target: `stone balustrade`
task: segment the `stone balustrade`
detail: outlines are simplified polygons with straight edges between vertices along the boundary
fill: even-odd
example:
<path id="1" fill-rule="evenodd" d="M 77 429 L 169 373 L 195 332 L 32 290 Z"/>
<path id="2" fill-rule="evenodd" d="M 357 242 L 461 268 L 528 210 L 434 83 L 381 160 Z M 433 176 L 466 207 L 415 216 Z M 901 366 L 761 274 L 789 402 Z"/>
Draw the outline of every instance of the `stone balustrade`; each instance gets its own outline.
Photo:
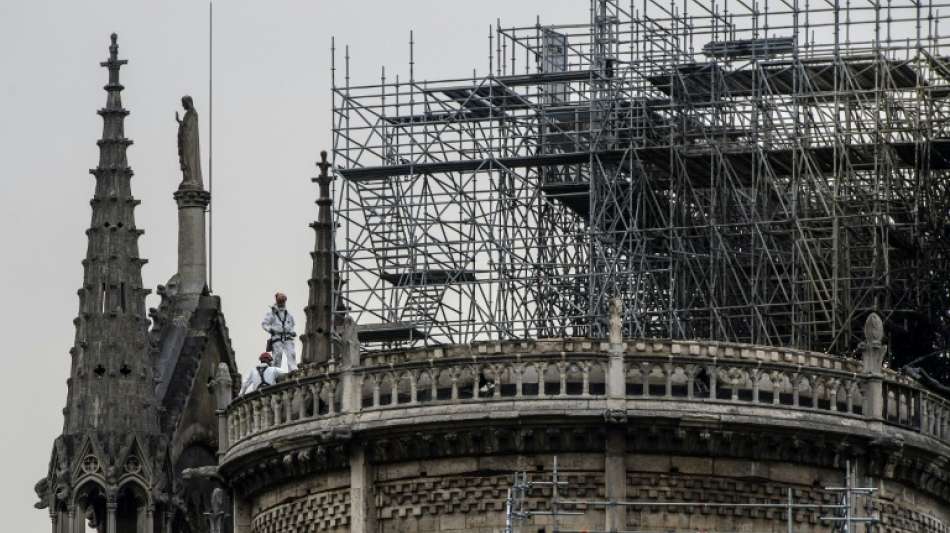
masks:
<path id="1" fill-rule="evenodd" d="M 227 410 L 228 443 L 232 447 L 258 434 L 304 422 L 335 421 L 354 426 L 364 417 L 382 421 L 391 410 L 405 419 L 405 409 L 498 402 L 562 402 L 559 408 L 572 409 L 569 400 L 584 399 L 588 409 L 608 410 L 608 397 L 628 409 L 640 402 L 652 402 L 689 412 L 693 404 L 816 412 L 857 421 L 876 421 L 948 442 L 950 435 L 950 404 L 909 378 L 886 371 L 878 376 L 862 371 L 860 361 L 803 351 L 697 341 L 628 341 L 620 345 L 587 338 L 486 343 L 367 354 L 363 354 L 361 368 L 337 368 L 331 365 L 303 368 L 284 382 L 234 400 Z M 624 383 L 623 391 L 609 391 L 609 383 Z M 622 361 L 622 365 L 611 367 L 611 356 Z M 623 376 L 613 381 L 610 372 L 623 372 Z"/>

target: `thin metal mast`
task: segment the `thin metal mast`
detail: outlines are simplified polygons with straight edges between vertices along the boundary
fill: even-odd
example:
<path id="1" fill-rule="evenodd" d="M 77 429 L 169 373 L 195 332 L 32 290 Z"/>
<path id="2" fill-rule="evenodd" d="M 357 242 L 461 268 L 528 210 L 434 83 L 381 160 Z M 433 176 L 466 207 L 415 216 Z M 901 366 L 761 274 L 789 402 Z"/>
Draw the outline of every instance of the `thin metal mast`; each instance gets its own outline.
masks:
<path id="1" fill-rule="evenodd" d="M 208 183 L 209 193 L 212 199 L 208 206 L 208 289 L 212 292 L 213 282 L 213 212 L 212 208 L 213 204 L 213 158 L 213 0 L 209 0 L 209 33 L 208 50 L 209 58 L 208 103 L 208 134 L 209 138 L 208 145 Z"/>

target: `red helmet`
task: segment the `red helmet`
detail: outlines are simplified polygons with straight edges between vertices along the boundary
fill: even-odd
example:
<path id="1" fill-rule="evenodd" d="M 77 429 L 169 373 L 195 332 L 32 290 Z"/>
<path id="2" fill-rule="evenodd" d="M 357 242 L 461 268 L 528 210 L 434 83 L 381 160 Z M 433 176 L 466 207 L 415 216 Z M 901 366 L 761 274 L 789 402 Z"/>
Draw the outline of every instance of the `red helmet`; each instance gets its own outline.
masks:
<path id="1" fill-rule="evenodd" d="M 260 354 L 259 359 L 262 362 L 269 362 L 273 360 L 273 358 L 270 352 L 264 352 Z"/>

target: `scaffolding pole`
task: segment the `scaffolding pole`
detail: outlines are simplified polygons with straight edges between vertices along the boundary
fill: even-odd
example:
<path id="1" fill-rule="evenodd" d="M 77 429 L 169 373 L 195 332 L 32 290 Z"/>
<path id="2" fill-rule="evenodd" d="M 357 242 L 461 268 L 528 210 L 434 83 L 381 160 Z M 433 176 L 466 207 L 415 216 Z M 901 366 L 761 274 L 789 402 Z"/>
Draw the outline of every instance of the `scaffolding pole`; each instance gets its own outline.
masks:
<path id="1" fill-rule="evenodd" d="M 844 533 L 857 533 L 856 525 L 864 524 L 866 533 L 873 533 L 875 525 L 881 521 L 873 512 L 873 495 L 877 488 L 855 486 L 855 474 L 850 461 L 846 462 L 844 473 L 844 487 L 824 487 L 824 491 L 840 495 L 840 503 L 831 504 L 800 503 L 795 501 L 792 487 L 787 488 L 785 502 L 751 502 L 747 503 L 692 501 L 620 501 L 585 499 L 560 499 L 558 488 L 570 491 L 570 485 L 560 478 L 556 456 L 549 480 L 529 480 L 527 472 L 514 473 L 512 487 L 508 490 L 506 504 L 505 533 L 517 533 L 519 525 L 536 516 L 553 516 L 552 533 L 649 533 L 641 530 L 594 529 L 588 526 L 582 529 L 566 529 L 559 526 L 558 516 L 582 516 L 586 513 L 570 510 L 580 507 L 605 508 L 619 506 L 635 508 L 690 509 L 770 509 L 783 510 L 787 533 L 795 533 L 795 511 L 815 511 L 831 513 L 818 518 L 823 522 L 831 524 L 832 530 Z M 540 505 L 538 510 L 528 510 L 528 498 L 532 498 L 532 491 L 550 487 L 551 495 L 546 505 Z M 865 499 L 865 515 L 854 514 L 859 497 Z M 662 528 L 666 532 L 672 532 L 670 528 Z"/>

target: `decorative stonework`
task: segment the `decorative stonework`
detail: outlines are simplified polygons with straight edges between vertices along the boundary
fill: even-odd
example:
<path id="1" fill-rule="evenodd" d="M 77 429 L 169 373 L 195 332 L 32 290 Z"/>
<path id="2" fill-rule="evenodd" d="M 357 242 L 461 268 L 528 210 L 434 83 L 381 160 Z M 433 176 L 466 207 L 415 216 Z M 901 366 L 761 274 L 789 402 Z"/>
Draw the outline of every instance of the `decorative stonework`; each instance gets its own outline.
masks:
<path id="1" fill-rule="evenodd" d="M 207 207 L 209 204 L 212 196 L 206 191 L 199 189 L 179 189 L 173 193 L 173 197 L 180 207 Z"/>
<path id="2" fill-rule="evenodd" d="M 308 494 L 304 497 L 287 501 L 260 512 L 252 519 L 253 533 L 273 533 L 348 532 L 350 523 L 350 505 L 349 488 Z"/>
<path id="3" fill-rule="evenodd" d="M 93 474 L 98 473 L 101 469 L 100 464 L 98 458 L 93 455 L 87 455 L 82 459 L 81 466 L 82 471 L 86 474 Z"/>
<path id="4" fill-rule="evenodd" d="M 495 474 L 491 475 L 465 475 L 418 478 L 376 483 L 378 516 L 380 520 L 399 518 L 461 514 L 491 514 L 503 519 L 507 492 L 512 482 L 510 474 Z M 604 497 L 604 478 L 602 472 L 568 472 L 562 478 L 568 483 L 559 495 L 563 498 L 600 499 Z M 528 510 L 543 510 L 551 490 L 538 490 L 536 496 L 528 501 Z"/>

